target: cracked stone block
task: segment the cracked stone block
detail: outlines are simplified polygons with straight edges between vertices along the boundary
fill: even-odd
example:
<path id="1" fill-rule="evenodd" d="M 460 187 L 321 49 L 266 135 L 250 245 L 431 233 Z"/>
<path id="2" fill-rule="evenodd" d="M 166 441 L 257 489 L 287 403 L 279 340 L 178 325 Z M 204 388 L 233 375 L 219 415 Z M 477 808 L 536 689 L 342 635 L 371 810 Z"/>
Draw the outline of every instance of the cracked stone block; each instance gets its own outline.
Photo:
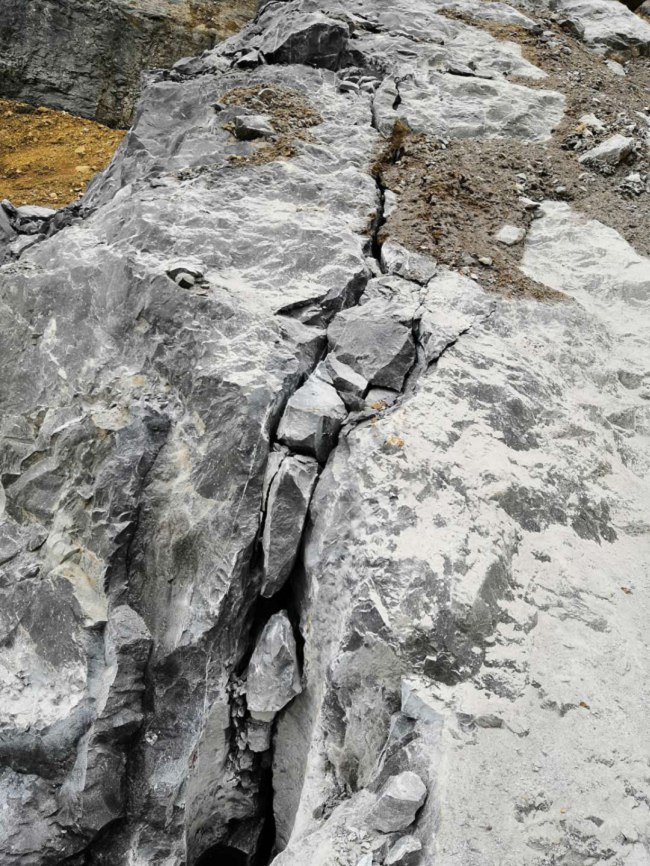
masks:
<path id="1" fill-rule="evenodd" d="M 248 667 L 246 692 L 248 708 L 253 719 L 257 721 L 268 722 L 296 696 L 303 691 L 296 653 L 296 645 L 291 624 L 285 611 L 281 611 L 270 618 L 257 642 Z"/>
<path id="2" fill-rule="evenodd" d="M 383 832 L 392 832 L 404 830 L 414 822 L 416 814 L 426 800 L 427 790 L 421 778 L 415 773 L 411 771 L 406 771 L 390 777 L 380 793 L 368 817 L 368 822 L 373 828 Z"/>
<path id="3" fill-rule="evenodd" d="M 405 377 L 415 361 L 415 346 L 411 326 L 404 323 L 391 310 L 389 306 L 381 302 L 370 302 L 361 306 L 342 311 L 328 327 L 328 337 L 332 355 L 338 361 L 347 365 L 366 379 L 371 385 L 401 391 Z"/>
<path id="4" fill-rule="evenodd" d="M 421 859 L 422 845 L 419 839 L 412 835 L 408 835 L 399 839 L 390 849 L 384 861 L 384 866 L 417 866 Z"/>
<path id="5" fill-rule="evenodd" d="M 261 593 L 266 597 L 272 596 L 283 586 L 290 574 L 298 551 L 311 498 L 318 475 L 318 463 L 309 457 L 291 455 L 284 459 L 270 484 L 268 496 L 262 542 L 264 561 L 264 579 Z"/>
<path id="6" fill-rule="evenodd" d="M 313 373 L 302 387 L 297 390 L 290 399 L 280 422 L 277 435 L 278 440 L 294 451 L 314 456 L 319 463 L 324 463 L 335 445 L 341 427 L 347 415 L 346 407 L 334 387 Z"/>
<path id="7" fill-rule="evenodd" d="M 424 285 L 434 276 L 437 268 L 437 263 L 429 257 L 413 251 L 409 250 L 395 241 L 386 241 L 381 248 L 381 263 L 385 272 Z"/>
<path id="8" fill-rule="evenodd" d="M 596 147 L 583 154 L 579 159 L 580 163 L 589 167 L 602 171 L 609 172 L 627 157 L 633 150 L 635 143 L 634 138 L 622 136 L 618 134 L 611 137 Z"/>
<path id="9" fill-rule="evenodd" d="M 242 141 L 250 141 L 261 138 L 273 137 L 276 133 L 268 118 L 263 115 L 240 115 L 234 118 L 234 133 L 237 138 Z"/>

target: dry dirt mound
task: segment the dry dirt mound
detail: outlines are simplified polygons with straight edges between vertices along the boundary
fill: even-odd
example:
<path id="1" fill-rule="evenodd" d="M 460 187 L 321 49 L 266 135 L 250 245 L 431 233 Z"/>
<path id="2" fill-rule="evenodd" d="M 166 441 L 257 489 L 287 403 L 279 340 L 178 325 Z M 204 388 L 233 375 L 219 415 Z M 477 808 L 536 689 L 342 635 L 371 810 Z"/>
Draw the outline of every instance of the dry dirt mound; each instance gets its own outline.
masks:
<path id="1" fill-rule="evenodd" d="M 40 204 L 58 208 L 76 199 L 83 193 L 89 180 L 107 165 L 125 133 L 121 130 L 115 130 L 85 119 L 74 117 L 66 113 L 0 99 L 0 198 L 9 198 L 15 205 Z"/>

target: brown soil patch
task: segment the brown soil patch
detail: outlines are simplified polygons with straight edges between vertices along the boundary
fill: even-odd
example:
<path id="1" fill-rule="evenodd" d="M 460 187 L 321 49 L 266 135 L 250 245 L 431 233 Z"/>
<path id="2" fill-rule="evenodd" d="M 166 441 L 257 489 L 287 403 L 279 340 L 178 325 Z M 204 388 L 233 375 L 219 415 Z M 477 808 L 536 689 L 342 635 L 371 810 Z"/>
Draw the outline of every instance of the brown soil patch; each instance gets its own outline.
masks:
<path id="1" fill-rule="evenodd" d="M 547 300 L 563 297 L 524 277 L 519 268 L 524 244 L 505 248 L 493 236 L 506 222 L 527 228 L 535 214 L 520 203 L 521 197 L 569 201 L 575 209 L 614 228 L 641 253 L 650 256 L 650 194 L 633 195 L 620 188 L 621 182 L 632 171 L 650 175 L 650 157 L 640 134 L 650 113 L 650 58 L 634 58 L 627 63 L 628 76 L 615 75 L 598 56 L 555 24 L 544 21 L 544 28 L 553 31 L 554 46 L 537 34 L 518 28 L 469 19 L 465 14 L 449 13 L 500 38 L 520 43 L 527 58 L 548 73 L 548 78 L 540 81 L 520 80 L 523 85 L 557 90 L 567 96 L 566 116 L 550 142 L 539 145 L 508 140 L 454 140 L 447 142 L 397 128 L 374 168 L 384 186 L 398 194 L 398 206 L 382 228 L 380 240 L 389 236 L 410 248 L 429 254 L 443 264 L 477 275 L 484 288 L 512 297 L 529 297 Z M 616 133 L 635 135 L 640 144 L 637 152 L 610 176 L 603 176 L 580 165 L 578 155 Z M 592 112 L 608 127 L 605 132 L 586 137 L 578 118 Z M 479 263 L 479 258 L 493 259 L 492 266 Z"/>
<path id="2" fill-rule="evenodd" d="M 215 4 L 213 0 L 190 0 L 188 11 L 188 15 L 191 26 L 203 29 L 215 31 L 219 39 L 224 39 L 236 33 L 255 16 L 257 5 L 256 0 L 238 0 L 234 3 L 224 2 Z"/>
<path id="3" fill-rule="evenodd" d="M 279 85 L 262 84 L 249 87 L 236 88 L 224 94 L 219 101 L 226 106 L 240 106 L 266 116 L 277 133 L 275 140 L 261 140 L 251 143 L 252 152 L 247 155 L 233 155 L 229 157 L 232 162 L 241 165 L 261 165 L 280 158 L 289 158 L 295 155 L 295 140 L 309 141 L 311 138 L 308 129 L 322 123 L 322 117 L 302 92 Z"/>
<path id="4" fill-rule="evenodd" d="M 78 198 L 84 191 L 90 179 L 108 164 L 125 133 L 119 130 L 110 129 L 92 121 L 71 116 L 67 113 L 0 99 L 0 198 L 8 198 L 14 205 L 37 204 L 58 208 Z"/>

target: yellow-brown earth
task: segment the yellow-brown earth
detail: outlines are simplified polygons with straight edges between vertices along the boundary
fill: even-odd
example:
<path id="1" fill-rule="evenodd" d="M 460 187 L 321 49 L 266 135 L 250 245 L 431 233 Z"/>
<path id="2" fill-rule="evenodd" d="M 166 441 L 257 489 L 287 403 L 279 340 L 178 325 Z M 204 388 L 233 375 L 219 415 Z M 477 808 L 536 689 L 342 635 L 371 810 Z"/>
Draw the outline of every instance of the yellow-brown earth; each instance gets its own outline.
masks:
<path id="1" fill-rule="evenodd" d="M 36 204 L 58 208 L 76 199 L 82 194 L 91 178 L 109 163 L 125 132 L 109 128 L 89 120 L 72 116 L 68 113 L 6 100 L 0 98 L 0 199 L 7 198 L 15 205 Z"/>

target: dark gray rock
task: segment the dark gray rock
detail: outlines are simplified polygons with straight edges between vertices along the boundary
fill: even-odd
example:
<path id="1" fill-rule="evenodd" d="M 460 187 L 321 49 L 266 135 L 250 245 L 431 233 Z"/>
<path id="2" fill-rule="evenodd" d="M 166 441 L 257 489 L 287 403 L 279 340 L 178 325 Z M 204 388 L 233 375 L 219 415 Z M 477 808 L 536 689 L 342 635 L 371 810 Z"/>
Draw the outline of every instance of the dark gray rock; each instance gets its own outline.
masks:
<path id="1" fill-rule="evenodd" d="M 373 386 L 401 390 L 405 377 L 415 360 L 415 347 L 411 325 L 400 320 L 399 314 L 393 314 L 382 301 L 370 301 L 363 306 L 343 311 L 328 328 L 328 337 L 331 353 L 337 361 L 350 367 Z"/>
<path id="2" fill-rule="evenodd" d="M 312 375 L 303 386 L 296 391 L 289 400 L 279 426 L 277 434 L 278 440 L 297 452 L 314 456 L 319 463 L 324 463 L 335 444 L 342 425 L 347 415 L 346 407 L 334 387 L 316 375 Z"/>
<path id="3" fill-rule="evenodd" d="M 255 721 L 268 722 L 295 697 L 302 692 L 302 687 L 296 652 L 296 646 L 291 625 L 285 611 L 272 616 L 262 631 L 248 666 L 246 690 L 247 708 Z"/>
<path id="4" fill-rule="evenodd" d="M 262 537 L 262 545 L 264 556 L 264 572 L 262 594 L 268 597 L 272 596 L 283 586 L 290 574 L 297 555 L 312 494 L 318 475 L 318 463 L 309 457 L 289 455 L 283 459 L 270 484 L 266 505 L 266 512 Z"/>
<path id="5" fill-rule="evenodd" d="M 213 4 L 165 0 L 4 0 L 2 22 L 0 26 L 0 95 L 64 110 L 118 127 L 127 127 L 132 119 L 144 72 L 154 67 L 170 67 L 178 59 L 210 48 L 228 33 L 229 20 L 243 23 L 251 13 L 228 0 L 218 0 Z"/>
<path id="6" fill-rule="evenodd" d="M 237 115 L 234 120 L 234 132 L 236 137 L 243 141 L 249 141 L 261 138 L 267 138 L 272 137 L 276 134 L 274 128 L 267 118 L 262 115 Z"/>

